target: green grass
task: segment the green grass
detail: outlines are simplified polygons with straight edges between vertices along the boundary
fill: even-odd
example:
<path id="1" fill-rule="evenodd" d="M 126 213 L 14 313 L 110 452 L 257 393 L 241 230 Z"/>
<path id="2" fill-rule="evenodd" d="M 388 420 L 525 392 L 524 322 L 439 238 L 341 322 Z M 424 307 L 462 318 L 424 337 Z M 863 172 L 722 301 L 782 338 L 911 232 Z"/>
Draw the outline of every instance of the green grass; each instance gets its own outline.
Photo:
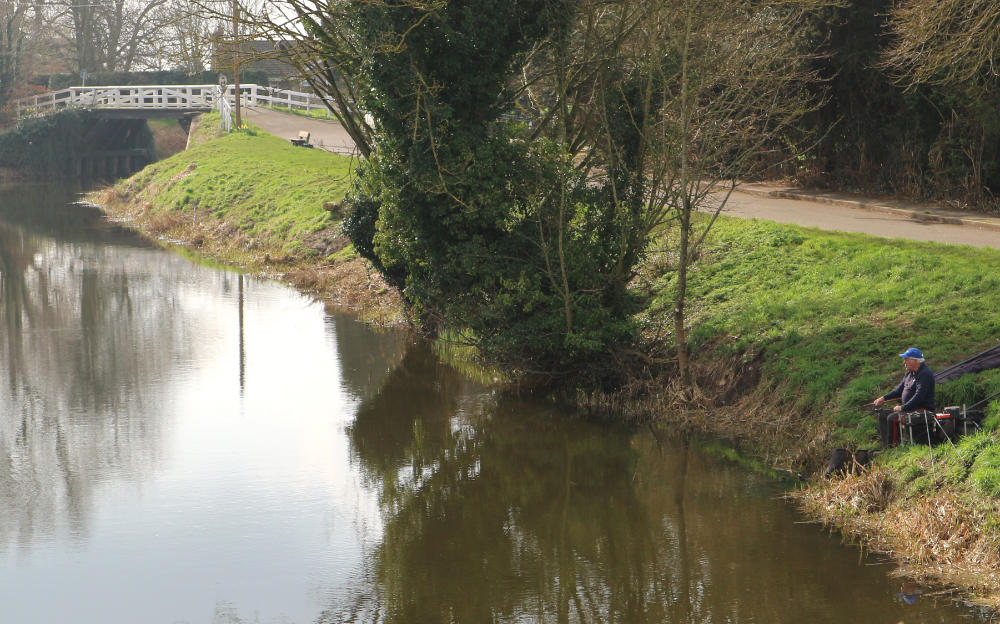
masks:
<path id="1" fill-rule="evenodd" d="M 835 419 L 838 439 L 863 444 L 872 438 L 872 419 L 863 406 L 898 383 L 904 370 L 897 354 L 911 345 L 922 348 L 932 368 L 940 369 L 1000 342 L 1000 315 L 996 311 L 1000 287 L 1000 251 L 878 238 L 857 234 L 827 232 L 769 222 L 723 218 L 714 227 L 707 247 L 690 280 L 690 324 L 694 352 L 700 357 L 744 355 L 745 360 L 761 356 L 762 376 L 791 407 Z M 938 386 L 938 405 L 969 403 L 1000 390 L 1000 371 L 992 371 Z M 647 275 L 652 285 L 646 317 L 649 323 L 668 325 L 676 286 L 673 270 Z"/>
<path id="2" fill-rule="evenodd" d="M 278 105 L 268 107 L 274 110 L 305 117 L 325 119 L 333 119 L 333 116 L 326 107 L 314 108 L 308 111 L 301 109 Z"/>
<path id="3" fill-rule="evenodd" d="M 291 254 L 303 252 L 303 239 L 313 232 L 330 226 L 338 218 L 323 209 L 323 202 L 342 199 L 347 190 L 353 164 L 350 158 L 317 150 L 298 149 L 283 140 L 251 128 L 203 143 L 145 169 L 126 183 L 129 187 L 155 189 L 146 199 L 152 204 L 154 212 L 182 211 L 196 219 L 199 214 L 219 217 L 237 225 L 241 233 Z M 203 126 L 214 123 L 210 118 L 203 121 Z"/>
<path id="4" fill-rule="evenodd" d="M 195 124 L 193 124 L 191 130 L 190 145 L 196 146 L 211 140 L 219 138 L 223 135 L 221 128 L 221 115 L 217 112 L 212 112 L 200 116 Z"/>
<path id="5" fill-rule="evenodd" d="M 883 451 L 881 462 L 888 467 L 900 496 L 908 499 L 932 493 L 942 488 L 973 493 L 990 500 L 1000 496 L 1000 434 L 996 431 L 985 431 L 956 439 L 954 444 L 946 443 L 935 445 L 932 450 L 926 444 L 901 446 Z"/>

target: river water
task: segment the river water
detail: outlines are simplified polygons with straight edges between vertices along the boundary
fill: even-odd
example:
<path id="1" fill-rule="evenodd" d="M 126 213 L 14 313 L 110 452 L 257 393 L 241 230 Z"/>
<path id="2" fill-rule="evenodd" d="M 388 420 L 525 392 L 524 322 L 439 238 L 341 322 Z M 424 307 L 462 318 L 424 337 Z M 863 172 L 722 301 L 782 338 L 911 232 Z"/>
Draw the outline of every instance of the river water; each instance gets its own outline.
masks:
<path id="1" fill-rule="evenodd" d="M 41 186 L 0 187 L 0 622 L 134 624 L 539 622 L 663 623 L 976 622 L 971 613 L 942 598 L 905 592 L 886 563 L 868 557 L 799 517 L 768 482 L 675 441 L 582 422 L 554 405 L 510 399 L 459 375 L 401 332 L 376 332 L 281 285 L 202 265 L 155 247 L 104 220 L 95 209 L 69 204 L 71 194 Z"/>

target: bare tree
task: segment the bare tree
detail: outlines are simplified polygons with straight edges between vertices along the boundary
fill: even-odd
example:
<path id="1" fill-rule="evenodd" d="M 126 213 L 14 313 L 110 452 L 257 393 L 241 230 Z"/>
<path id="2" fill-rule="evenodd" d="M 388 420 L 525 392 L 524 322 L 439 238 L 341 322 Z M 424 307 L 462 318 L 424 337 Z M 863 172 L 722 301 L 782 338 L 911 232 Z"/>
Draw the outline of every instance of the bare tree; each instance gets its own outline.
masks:
<path id="1" fill-rule="evenodd" d="M 26 32 L 25 27 L 29 11 L 33 8 L 32 3 L 25 0 L 6 0 L 0 4 L 0 109 L 4 108 L 13 90 L 21 76 L 22 55 Z"/>
<path id="2" fill-rule="evenodd" d="M 373 130 L 364 111 L 359 107 L 360 93 L 366 88 L 361 68 L 370 51 L 360 46 L 352 28 L 351 3 L 344 0 L 281 0 L 269 3 L 256 13 L 255 29 L 269 39 L 286 43 L 285 58 L 295 65 L 314 92 L 321 96 L 327 107 L 348 133 L 363 156 L 369 156 L 372 150 Z"/>
<path id="3" fill-rule="evenodd" d="M 195 4 L 187 0 L 168 0 L 167 4 L 158 10 L 166 17 L 156 36 L 147 39 L 134 66 L 156 70 L 176 69 L 192 74 L 205 71 L 209 66 L 220 21 L 206 14 Z"/>
<path id="4" fill-rule="evenodd" d="M 690 270 L 708 234 L 739 180 L 761 174 L 769 159 L 761 157 L 781 144 L 780 135 L 816 104 L 805 87 L 815 81 L 801 29 L 803 14 L 821 4 L 810 0 L 786 2 L 691 0 L 591 0 L 582 3 L 581 19 L 573 33 L 538 48 L 523 73 L 523 89 L 529 103 L 522 112 L 535 115 L 535 134 L 545 133 L 559 142 L 576 163 L 583 185 L 607 184 L 620 208 L 634 216 L 620 221 L 619 277 L 623 286 L 631 277 L 638 257 L 661 235 L 676 272 L 673 329 L 677 369 L 685 393 L 693 388 L 687 332 L 687 305 Z M 560 293 L 561 257 L 558 252 L 563 232 L 551 228 L 542 244 L 551 251 L 553 287 Z"/>
<path id="5" fill-rule="evenodd" d="M 167 10 L 169 0 L 57 0 L 49 6 L 56 8 L 56 31 L 64 41 L 78 70 L 99 71 L 132 71 L 136 66 L 145 65 L 150 56 L 150 51 L 156 49 L 155 42 L 175 16 Z"/>
<path id="6" fill-rule="evenodd" d="M 806 87 L 815 79 L 808 69 L 802 40 L 797 37 L 803 14 L 814 3 L 694 0 L 674 0 L 662 3 L 638 34 L 644 85 L 648 96 L 642 100 L 644 109 L 661 111 L 655 115 L 645 115 L 639 133 L 648 157 L 647 173 L 651 182 L 647 197 L 650 207 L 643 224 L 650 234 L 660 225 L 672 222 L 676 227 L 676 291 L 673 317 L 678 369 L 684 388 L 693 389 L 686 323 L 686 308 L 691 264 L 739 180 L 759 174 L 760 154 L 780 143 L 780 135 L 812 107 Z M 697 212 L 708 213 L 705 218 L 695 218 Z"/>
<path id="7" fill-rule="evenodd" d="M 218 26 L 218 20 L 200 10 L 196 4 L 181 0 L 175 0 L 169 9 L 175 16 L 164 29 L 165 39 L 169 46 L 166 55 L 174 66 L 192 73 L 204 71 L 208 68 L 208 62 L 211 56 L 213 36 Z"/>
<path id="8" fill-rule="evenodd" d="M 994 0 L 905 0 L 893 11 L 890 26 L 896 37 L 896 44 L 887 53 L 885 62 L 898 71 L 903 80 L 915 84 L 969 82 L 985 76 L 1000 77 L 1000 4 Z"/>

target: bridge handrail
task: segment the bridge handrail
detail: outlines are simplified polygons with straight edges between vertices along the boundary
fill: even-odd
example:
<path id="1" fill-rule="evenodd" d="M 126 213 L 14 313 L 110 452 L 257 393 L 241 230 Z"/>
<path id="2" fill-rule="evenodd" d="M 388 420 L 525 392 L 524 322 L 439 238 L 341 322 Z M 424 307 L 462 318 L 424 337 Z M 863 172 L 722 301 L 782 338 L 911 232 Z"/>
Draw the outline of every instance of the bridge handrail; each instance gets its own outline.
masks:
<path id="1" fill-rule="evenodd" d="M 333 115 L 322 98 L 313 93 L 295 91 L 259 85 L 250 85 L 249 102 L 254 105 L 264 105 L 272 107 L 283 107 L 293 110 L 304 110 L 308 115 L 314 110 L 322 110 L 328 118 Z"/>
<path id="2" fill-rule="evenodd" d="M 206 110 L 216 108 L 220 90 L 218 85 L 101 85 L 86 87 L 70 87 L 58 91 L 14 99 L 11 103 L 18 118 L 41 115 L 67 108 L 159 109 Z M 314 110 L 322 110 L 329 119 L 331 113 L 321 98 L 315 94 L 263 86 L 251 83 L 240 86 L 240 92 L 245 104 L 287 108 L 291 110 L 303 110 L 309 115 Z M 226 99 L 232 104 L 235 100 L 235 88 L 230 84 L 226 89 Z"/>
<path id="3" fill-rule="evenodd" d="M 222 87 L 217 85 L 216 84 L 214 91 L 218 105 L 221 119 L 221 127 L 224 132 L 228 133 L 232 131 L 233 120 L 232 115 L 232 106 L 229 101 L 229 99 L 221 96 Z"/>
<path id="4" fill-rule="evenodd" d="M 103 85 L 88 87 L 71 87 L 57 91 L 14 99 L 11 103 L 18 118 L 45 114 L 66 108 L 160 109 L 177 109 L 186 110 L 215 108 L 218 84 L 200 85 Z M 245 100 L 258 85 L 248 84 L 241 86 L 240 93 Z M 230 85 L 226 91 L 227 98 L 231 101 L 235 99 L 235 88 Z"/>

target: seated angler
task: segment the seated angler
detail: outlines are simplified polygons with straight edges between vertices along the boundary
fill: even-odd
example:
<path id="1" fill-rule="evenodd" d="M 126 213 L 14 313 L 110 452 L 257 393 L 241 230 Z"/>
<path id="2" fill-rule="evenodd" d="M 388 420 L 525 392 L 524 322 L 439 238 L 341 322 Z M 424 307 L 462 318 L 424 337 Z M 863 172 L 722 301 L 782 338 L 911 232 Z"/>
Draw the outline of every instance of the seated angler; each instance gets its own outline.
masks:
<path id="1" fill-rule="evenodd" d="M 926 365 L 922 352 L 918 349 L 912 347 L 899 355 L 903 360 L 906 371 L 901 382 L 891 391 L 873 401 L 873 406 L 880 407 L 886 400 L 900 399 L 900 403 L 893 408 L 894 413 L 888 417 L 886 424 L 893 427 L 893 433 L 901 413 L 925 410 L 933 412 L 935 408 L 935 384 L 933 371 Z M 895 436 L 891 442 L 896 443 Z"/>

